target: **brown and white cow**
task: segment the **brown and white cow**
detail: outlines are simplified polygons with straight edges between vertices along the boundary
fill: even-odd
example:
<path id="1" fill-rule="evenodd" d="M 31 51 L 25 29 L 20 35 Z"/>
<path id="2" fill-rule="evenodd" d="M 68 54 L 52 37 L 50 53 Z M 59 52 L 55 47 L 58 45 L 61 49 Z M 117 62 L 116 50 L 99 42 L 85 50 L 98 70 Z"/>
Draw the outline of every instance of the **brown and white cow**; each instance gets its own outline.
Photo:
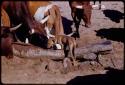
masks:
<path id="1" fill-rule="evenodd" d="M 43 6 L 47 6 L 51 4 L 49 1 L 19 1 L 15 2 L 11 1 L 3 1 L 2 6 L 7 12 L 10 18 L 10 20 L 12 24 L 12 25 L 16 25 L 20 23 L 21 21 L 22 23 L 22 24 L 21 28 L 16 31 L 17 36 L 21 41 L 25 41 L 25 39 L 29 36 L 30 36 L 29 30 L 32 30 L 33 29 L 38 32 L 42 34 L 53 34 L 53 35 L 60 34 L 64 34 L 62 23 L 61 16 L 59 9 L 56 5 L 51 5 L 53 6 L 49 8 L 44 15 L 44 17 L 48 16 L 49 15 L 47 22 L 44 24 L 42 23 L 40 26 L 40 22 L 36 21 L 33 17 L 35 12 L 36 12 L 39 7 Z M 45 23 L 46 18 L 42 20 L 44 21 Z M 50 32 L 51 28 L 53 32 L 51 33 Z M 46 24 L 46 28 L 45 29 L 45 24 Z M 53 30 L 54 28 L 54 32 Z M 41 14 L 42 16 L 42 13 Z"/>
<path id="2" fill-rule="evenodd" d="M 50 37 L 54 37 L 54 35 L 64 35 L 64 31 L 63 28 L 61 16 L 59 8 L 57 6 L 52 4 L 52 3 L 48 1 L 49 2 L 45 1 L 34 1 L 36 2 L 32 1 L 27 2 L 30 4 L 28 4 L 29 6 L 28 5 L 31 14 L 34 18 L 34 19 L 42 24 L 46 24 L 44 29 L 45 29 L 48 39 Z"/>

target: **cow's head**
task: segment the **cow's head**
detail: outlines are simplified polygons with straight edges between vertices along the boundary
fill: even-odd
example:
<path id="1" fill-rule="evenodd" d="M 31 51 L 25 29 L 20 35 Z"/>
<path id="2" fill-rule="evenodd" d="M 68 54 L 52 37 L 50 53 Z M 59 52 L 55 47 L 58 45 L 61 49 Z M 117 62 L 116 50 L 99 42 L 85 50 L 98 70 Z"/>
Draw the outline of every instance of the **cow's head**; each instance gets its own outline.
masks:
<path id="1" fill-rule="evenodd" d="M 48 39 L 47 48 L 52 48 L 54 46 L 55 42 L 55 38 L 53 37 L 52 37 Z"/>
<path id="2" fill-rule="evenodd" d="M 12 27 L 2 26 L 1 27 L 1 36 L 6 36 L 7 38 L 8 34 L 9 34 L 18 29 L 22 24 L 20 24 L 16 26 L 11 28 Z"/>
<path id="3" fill-rule="evenodd" d="M 45 28 L 45 24 L 42 24 L 36 21 L 34 21 L 34 28 L 33 28 L 29 31 L 30 35 L 35 34 L 33 33 L 42 34 L 46 35 L 46 33 L 44 29 Z"/>
<path id="4" fill-rule="evenodd" d="M 20 24 L 15 27 L 11 27 L 13 28 L 2 26 L 1 29 L 1 55 L 3 55 L 10 58 L 10 56 L 11 58 L 13 54 L 12 50 L 12 46 L 13 38 L 12 32 L 17 29 L 22 25 Z"/>

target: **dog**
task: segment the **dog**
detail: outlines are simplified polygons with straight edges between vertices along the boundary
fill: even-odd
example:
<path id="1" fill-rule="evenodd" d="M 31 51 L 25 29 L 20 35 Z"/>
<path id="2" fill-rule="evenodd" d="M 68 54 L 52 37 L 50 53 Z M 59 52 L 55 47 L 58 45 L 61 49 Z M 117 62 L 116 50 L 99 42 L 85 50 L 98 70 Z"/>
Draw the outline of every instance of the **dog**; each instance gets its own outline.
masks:
<path id="1" fill-rule="evenodd" d="M 73 61 L 73 65 L 76 66 L 77 65 L 76 62 L 75 49 L 77 45 L 75 39 L 72 37 L 64 35 L 55 35 L 55 37 L 52 37 L 48 39 L 48 41 L 47 48 L 51 48 L 56 44 L 60 44 L 62 48 L 64 51 L 65 56 L 63 64 L 64 64 L 64 68 L 66 66 L 67 68 L 66 61 L 65 59 L 68 57 L 69 52 L 70 53 L 72 61 Z"/>

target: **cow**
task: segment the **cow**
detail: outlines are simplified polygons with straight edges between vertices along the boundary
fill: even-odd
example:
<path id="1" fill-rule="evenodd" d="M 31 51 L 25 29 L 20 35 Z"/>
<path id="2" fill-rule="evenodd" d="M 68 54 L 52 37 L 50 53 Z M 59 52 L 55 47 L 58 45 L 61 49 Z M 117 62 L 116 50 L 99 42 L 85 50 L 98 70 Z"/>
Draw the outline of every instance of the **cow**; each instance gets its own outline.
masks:
<path id="1" fill-rule="evenodd" d="M 13 41 L 14 43 L 14 38 L 13 31 L 17 30 L 22 24 L 20 24 L 14 27 L 11 27 L 10 20 L 9 16 L 8 15 L 4 9 L 2 7 L 1 10 L 1 36 L 0 34 L 1 38 L 1 55 L 3 55 L 7 57 L 8 58 L 9 58 L 13 57 L 12 46 Z"/>
<path id="2" fill-rule="evenodd" d="M 10 18 L 11 26 L 11 27 L 16 25 L 22 23 L 22 26 L 18 29 L 16 30 L 16 34 L 19 40 L 23 42 L 25 42 L 26 36 L 27 38 L 30 34 L 29 33 L 30 30 L 35 28 L 35 25 L 37 27 L 35 24 L 34 20 L 33 19 L 30 14 L 30 13 L 28 9 L 27 2 L 23 1 L 24 2 L 20 1 L 15 2 L 13 1 L 3 1 L 2 4 L 2 8 L 4 8 Z"/>
<path id="3" fill-rule="evenodd" d="M 3 55 L 7 57 L 8 58 L 12 58 L 13 57 L 12 46 L 13 41 L 14 43 L 14 39 L 15 35 L 14 37 L 13 32 L 19 28 L 22 24 L 20 24 L 14 27 L 11 27 L 10 19 L 6 11 L 2 8 L 1 9 L 1 36 L 0 34 L 1 38 L 1 55 Z"/>
<path id="4" fill-rule="evenodd" d="M 102 5 L 102 4 L 101 0 L 97 1 L 100 3 L 97 5 L 96 6 L 96 1 L 98 0 L 94 0 L 93 3 L 92 7 L 95 8 L 95 7 L 99 7 L 99 10 L 104 9 L 105 9 L 105 5 Z"/>
<path id="5" fill-rule="evenodd" d="M 1 26 L 1 36 L 0 34 L 1 38 L 1 57 L 3 55 L 7 57 L 8 58 L 12 58 L 13 57 L 12 44 L 14 41 L 14 37 L 12 33 L 12 32 L 17 29 L 22 25 L 20 24 L 16 26 L 11 28 L 12 27 L 5 26 Z"/>
<path id="6" fill-rule="evenodd" d="M 79 33 L 79 26 L 82 18 L 85 24 L 86 25 L 84 26 L 89 28 L 91 25 L 91 18 L 92 6 L 90 5 L 90 1 L 69 1 L 69 3 L 71 10 L 71 15 L 73 19 L 73 22 L 75 23 L 76 31 L 75 29 L 78 38 L 79 36 L 80 38 Z"/>
<path id="7" fill-rule="evenodd" d="M 29 4 L 29 9 L 31 14 L 34 18 L 34 19 L 42 24 L 44 24 L 45 22 L 46 25 L 44 29 L 45 29 L 48 39 L 51 37 L 54 37 L 54 35 L 64 35 L 64 32 L 62 23 L 61 16 L 58 6 L 52 4 L 52 3 L 45 1 L 39 1 L 33 2 L 35 1 L 29 1 L 28 4 L 29 2 L 28 6 Z M 45 21 L 42 19 L 44 18 L 48 19 Z"/>
<path id="8" fill-rule="evenodd" d="M 101 8 L 101 0 L 99 0 L 99 11 Z M 95 6 L 96 0 L 93 1 L 93 2 Z"/>
<path id="9" fill-rule="evenodd" d="M 49 11 L 47 11 L 47 14 L 51 15 L 51 17 L 49 17 L 47 23 L 42 23 L 42 24 L 34 19 L 34 17 L 33 17 L 36 10 L 37 9 L 40 7 L 38 6 L 46 6 L 48 3 L 48 1 L 40 1 L 40 4 L 37 3 L 39 2 L 25 1 L 19 1 L 15 2 L 11 1 L 4 1 L 2 4 L 2 6 L 7 12 L 10 18 L 10 20 L 12 24 L 12 25 L 16 25 L 22 22 L 22 25 L 16 32 L 17 37 L 22 41 L 25 42 L 27 37 L 31 39 L 32 34 L 34 35 L 32 31 L 33 29 L 34 31 L 36 36 L 36 34 L 40 36 L 47 35 L 47 32 L 49 31 L 45 31 L 45 24 L 47 24 L 47 27 L 51 28 L 55 28 L 55 31 L 53 32 L 55 35 L 58 34 L 63 34 L 64 32 L 63 33 L 63 28 L 61 20 L 61 15 L 58 13 L 60 13 L 58 7 L 56 6 L 52 6 L 52 9 L 49 9 Z M 44 18 L 43 21 L 45 22 Z M 31 40 L 30 40 L 28 41 L 33 41 Z M 35 8 L 36 6 L 36 9 Z"/>

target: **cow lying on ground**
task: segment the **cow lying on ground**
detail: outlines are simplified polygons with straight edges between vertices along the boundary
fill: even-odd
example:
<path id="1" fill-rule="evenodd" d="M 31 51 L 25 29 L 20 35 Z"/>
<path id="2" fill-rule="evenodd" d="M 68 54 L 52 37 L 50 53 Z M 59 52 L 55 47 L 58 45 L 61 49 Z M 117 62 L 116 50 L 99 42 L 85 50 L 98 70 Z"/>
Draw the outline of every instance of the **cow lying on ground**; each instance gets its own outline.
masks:
<path id="1" fill-rule="evenodd" d="M 77 63 L 76 62 L 75 52 L 76 46 L 76 42 L 74 38 L 69 36 L 63 35 L 56 35 L 55 37 L 49 38 L 47 46 L 47 48 L 51 48 L 52 47 L 56 44 L 60 44 L 61 46 L 61 48 L 63 48 L 65 56 L 64 61 L 63 63 L 65 68 L 67 67 L 67 65 L 66 61 L 69 54 L 70 54 L 70 56 L 73 62 L 73 64 L 75 67 Z"/>
<path id="2" fill-rule="evenodd" d="M 69 1 L 69 4 L 71 8 L 71 15 L 75 24 L 76 29 L 76 33 L 78 33 L 78 38 L 79 36 L 79 26 L 82 18 L 85 24 L 85 27 L 90 27 L 91 23 L 91 14 L 92 8 L 90 4 L 90 1 Z"/>

